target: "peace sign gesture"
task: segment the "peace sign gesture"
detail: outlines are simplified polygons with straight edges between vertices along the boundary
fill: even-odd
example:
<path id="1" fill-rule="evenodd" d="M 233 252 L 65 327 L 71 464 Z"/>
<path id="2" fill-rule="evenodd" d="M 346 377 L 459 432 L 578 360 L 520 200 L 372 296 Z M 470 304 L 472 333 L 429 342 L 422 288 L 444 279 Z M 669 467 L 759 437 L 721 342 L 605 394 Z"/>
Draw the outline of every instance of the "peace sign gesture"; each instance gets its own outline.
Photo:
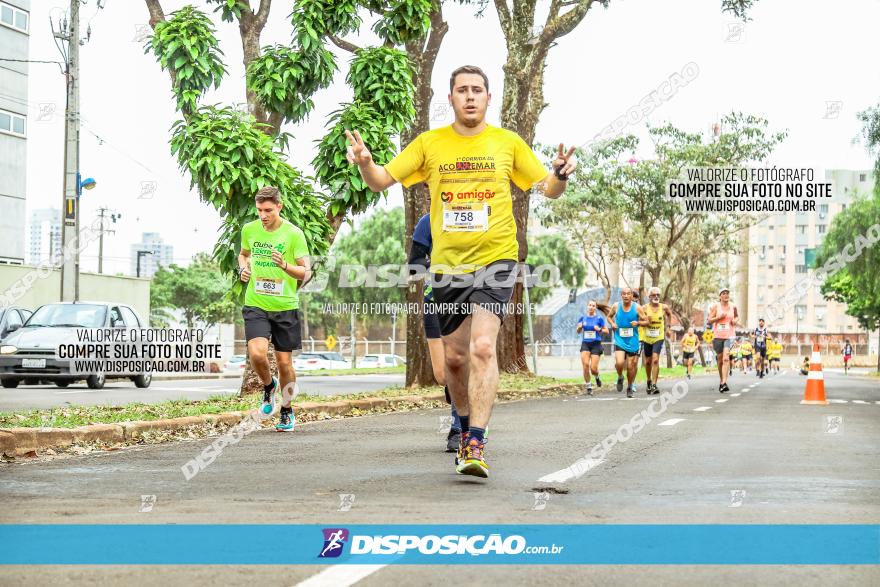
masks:
<path id="1" fill-rule="evenodd" d="M 556 175 L 559 179 L 566 179 L 575 169 L 577 161 L 573 156 L 575 151 L 575 147 L 570 147 L 566 153 L 563 143 L 559 143 L 558 152 L 556 157 L 552 164 L 552 166 Z"/>
<path id="2" fill-rule="evenodd" d="M 349 163 L 358 165 L 360 167 L 368 164 L 373 161 L 371 153 L 364 143 L 358 131 L 355 130 L 353 134 L 350 131 L 346 130 L 344 131 L 349 143 L 347 150 L 346 156 Z"/>

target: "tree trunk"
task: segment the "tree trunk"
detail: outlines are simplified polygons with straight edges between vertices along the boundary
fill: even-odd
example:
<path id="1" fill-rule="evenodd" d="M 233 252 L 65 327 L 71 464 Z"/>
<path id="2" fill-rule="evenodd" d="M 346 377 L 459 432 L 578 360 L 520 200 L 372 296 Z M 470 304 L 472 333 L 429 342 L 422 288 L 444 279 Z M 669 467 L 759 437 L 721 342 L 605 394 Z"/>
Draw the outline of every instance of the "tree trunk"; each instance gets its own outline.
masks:
<path id="1" fill-rule="evenodd" d="M 504 87 L 501 114 L 502 126 L 517 133 L 527 144 L 532 145 L 539 116 L 546 105 L 543 100 L 543 58 L 546 54 L 546 47 L 534 48 L 530 45 L 508 39 L 508 57 L 504 69 Z M 526 362 L 523 337 L 523 312 L 512 312 L 505 320 L 499 333 L 497 349 L 497 359 L 500 368 L 513 372 L 529 372 Z M 518 262 L 524 262 L 528 254 L 527 233 L 530 193 L 521 190 L 511 182 L 512 210 L 516 221 L 519 250 Z M 522 304 L 523 298 L 522 283 L 517 283 L 510 301 L 514 308 Z M 535 68 L 536 60 L 539 67 Z"/>
<path id="2" fill-rule="evenodd" d="M 430 129 L 430 116 L 433 93 L 431 79 L 436 58 L 449 25 L 443 19 L 441 3 L 435 0 L 431 16 L 431 29 L 427 38 L 407 44 L 406 50 L 413 69 L 413 83 L 415 87 L 414 102 L 416 117 L 413 125 L 401 134 L 401 150 L 420 134 Z M 405 385 L 409 387 L 436 385 L 426 340 L 422 312 L 412 314 L 407 314 L 406 327 L 406 357 L 407 361 Z M 411 250 L 413 229 L 420 218 L 429 211 L 431 198 L 427 185 L 422 183 L 404 189 L 404 210 L 406 226 L 406 251 Z M 423 290 L 424 282 L 412 283 L 407 289 L 406 299 L 409 306 L 421 308 L 424 299 Z"/>

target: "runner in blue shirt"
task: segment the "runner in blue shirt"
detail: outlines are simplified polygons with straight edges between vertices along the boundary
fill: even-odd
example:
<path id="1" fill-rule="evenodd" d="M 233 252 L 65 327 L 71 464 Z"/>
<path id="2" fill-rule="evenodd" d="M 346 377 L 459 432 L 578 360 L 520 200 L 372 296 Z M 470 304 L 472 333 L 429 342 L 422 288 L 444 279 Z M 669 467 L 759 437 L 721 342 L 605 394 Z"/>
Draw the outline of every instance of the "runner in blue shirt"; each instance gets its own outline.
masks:
<path id="1" fill-rule="evenodd" d="M 589 300 L 587 307 L 587 313 L 579 318 L 576 331 L 582 335 L 582 341 L 580 351 L 584 378 L 586 385 L 586 395 L 593 395 L 591 375 L 595 377 L 597 388 L 602 386 L 599 374 L 599 363 L 603 352 L 601 335 L 609 333 L 604 317 L 597 313 L 597 304 L 596 300 Z"/>
<path id="2" fill-rule="evenodd" d="M 456 452 L 459 447 L 462 428 L 461 421 L 452 402 L 448 389 L 445 384 L 445 366 L 444 349 L 442 341 L 438 316 L 433 306 L 434 302 L 432 287 L 426 283 L 424 294 L 424 326 L 434 377 L 437 382 L 444 387 L 447 402 L 452 405 L 451 410 L 452 421 L 447 437 L 446 452 Z M 409 261 L 409 265 L 421 265 L 427 270 L 430 265 L 430 255 L 432 248 L 432 238 L 429 213 L 421 217 L 414 229 Z"/>
<path id="3" fill-rule="evenodd" d="M 627 397 L 632 398 L 636 390 L 635 379 L 638 367 L 638 359 L 640 351 L 639 326 L 645 326 L 650 323 L 639 304 L 633 301 L 633 288 L 626 287 L 621 292 L 622 301 L 613 305 L 609 313 L 609 322 L 614 332 L 615 367 L 618 373 L 617 388 L 618 393 L 623 389 L 623 373 L 624 365 L 626 366 L 627 390 Z"/>

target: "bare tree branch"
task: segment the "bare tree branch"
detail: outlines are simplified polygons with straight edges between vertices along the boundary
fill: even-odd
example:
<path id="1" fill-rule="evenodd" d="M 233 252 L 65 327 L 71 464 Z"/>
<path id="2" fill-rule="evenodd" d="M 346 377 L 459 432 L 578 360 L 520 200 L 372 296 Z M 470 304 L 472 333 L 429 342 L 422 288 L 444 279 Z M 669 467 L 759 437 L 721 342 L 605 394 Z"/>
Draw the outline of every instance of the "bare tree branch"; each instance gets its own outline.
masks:
<path id="1" fill-rule="evenodd" d="M 257 26 L 261 29 L 265 26 L 271 8 L 271 4 L 272 0 L 260 0 L 260 6 L 256 14 L 256 18 Z"/>
<path id="2" fill-rule="evenodd" d="M 154 30 L 157 23 L 165 20 L 165 16 L 159 0 L 145 0 L 150 16 L 151 17 L 149 23 Z"/>
<path id="3" fill-rule="evenodd" d="M 338 37 L 334 35 L 328 35 L 328 37 L 334 45 L 351 53 L 354 54 L 360 51 L 362 49 L 356 45 Z"/>
<path id="4" fill-rule="evenodd" d="M 576 28 L 586 15 L 594 0 L 579 0 L 573 9 L 560 16 L 556 17 L 552 21 L 548 21 L 544 28 L 541 36 L 543 41 L 549 42 L 565 35 L 569 33 Z"/>
<path id="5" fill-rule="evenodd" d="M 511 13 L 506 0 L 495 0 L 495 4 L 502 30 L 506 38 L 508 38 L 511 27 Z"/>

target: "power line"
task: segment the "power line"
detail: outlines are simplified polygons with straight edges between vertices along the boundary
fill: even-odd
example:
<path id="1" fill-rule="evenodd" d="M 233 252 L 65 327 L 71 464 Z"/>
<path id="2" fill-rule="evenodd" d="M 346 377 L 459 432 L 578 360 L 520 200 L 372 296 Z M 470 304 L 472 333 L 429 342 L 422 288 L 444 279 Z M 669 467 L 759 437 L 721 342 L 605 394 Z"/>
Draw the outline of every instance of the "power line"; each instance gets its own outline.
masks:
<path id="1" fill-rule="evenodd" d="M 0 58 L 0 61 L 16 62 L 27 63 L 49 63 L 53 64 L 64 65 L 64 63 L 59 61 L 41 60 L 16 59 L 8 58 Z"/>

